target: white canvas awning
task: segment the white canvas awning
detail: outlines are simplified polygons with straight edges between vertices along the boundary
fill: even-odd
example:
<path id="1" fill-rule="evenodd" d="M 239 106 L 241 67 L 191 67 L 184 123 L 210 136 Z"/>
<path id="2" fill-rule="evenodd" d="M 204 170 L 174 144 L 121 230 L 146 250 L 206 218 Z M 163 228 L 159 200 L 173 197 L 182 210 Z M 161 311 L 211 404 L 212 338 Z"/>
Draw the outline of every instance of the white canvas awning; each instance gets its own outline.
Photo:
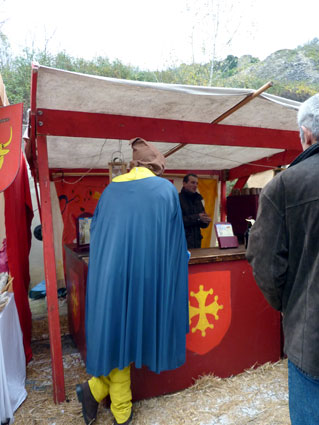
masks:
<path id="1" fill-rule="evenodd" d="M 122 80 L 74 73 L 40 66 L 37 71 L 36 109 L 43 110 L 72 111 L 113 115 L 125 117 L 139 117 L 151 119 L 169 120 L 173 125 L 175 121 L 180 125 L 195 123 L 209 124 L 250 94 L 255 90 L 202 87 Z M 297 132 L 296 113 L 300 104 L 294 101 L 263 93 L 216 125 L 234 129 L 241 127 L 256 129 L 256 137 L 251 137 L 255 132 L 249 132 L 249 143 L 241 133 L 240 139 L 236 140 L 236 136 L 225 131 L 225 137 L 219 137 L 218 144 L 209 134 L 203 143 L 189 141 L 185 147 L 167 158 L 166 169 L 192 169 L 215 170 L 232 169 L 244 164 L 254 162 L 289 149 L 299 150 L 297 133 L 295 134 L 293 146 L 286 146 L 279 136 L 277 141 L 270 131 L 268 139 L 264 137 L 260 146 L 258 129 L 267 129 L 284 131 L 288 133 Z M 113 152 L 119 149 L 120 144 L 126 161 L 130 162 L 131 154 L 128 139 L 106 138 L 68 137 L 58 135 L 48 137 L 49 168 L 107 168 Z M 184 140 L 164 140 L 160 141 L 152 140 L 161 152 L 165 153 Z M 144 137 L 143 122 L 139 128 L 138 124 L 131 137 Z M 37 130 L 41 133 L 39 125 Z"/>

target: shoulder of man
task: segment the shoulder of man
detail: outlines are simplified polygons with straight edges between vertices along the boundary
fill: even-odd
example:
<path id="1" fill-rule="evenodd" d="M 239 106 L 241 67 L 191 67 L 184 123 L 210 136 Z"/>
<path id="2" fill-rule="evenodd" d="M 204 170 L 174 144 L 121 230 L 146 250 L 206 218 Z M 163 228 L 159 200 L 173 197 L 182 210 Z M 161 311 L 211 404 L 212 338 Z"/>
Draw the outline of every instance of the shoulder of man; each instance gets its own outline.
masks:
<path id="1" fill-rule="evenodd" d="M 298 184 L 299 179 L 303 177 L 306 170 L 310 173 L 316 173 L 317 171 L 310 168 L 306 161 L 304 161 L 294 166 L 282 171 L 266 184 L 261 193 L 261 196 L 265 196 L 269 198 L 273 198 L 280 193 L 285 190 L 286 187 Z"/>
<path id="2" fill-rule="evenodd" d="M 272 178 L 264 187 L 261 192 L 261 196 L 272 196 L 280 187 L 281 186 L 282 174 L 278 174 L 278 175 Z"/>
<path id="3" fill-rule="evenodd" d="M 285 174 L 289 170 L 285 170 L 276 176 L 269 182 L 267 184 L 263 189 L 260 195 L 259 200 L 259 208 L 263 208 L 271 205 L 281 215 L 283 214 L 285 207 L 286 198 L 285 193 L 287 184 L 288 184 L 286 180 L 288 176 Z"/>
<path id="4" fill-rule="evenodd" d="M 201 194 L 197 192 L 195 192 L 194 197 L 196 200 L 201 201 L 203 200 L 203 198 Z"/>

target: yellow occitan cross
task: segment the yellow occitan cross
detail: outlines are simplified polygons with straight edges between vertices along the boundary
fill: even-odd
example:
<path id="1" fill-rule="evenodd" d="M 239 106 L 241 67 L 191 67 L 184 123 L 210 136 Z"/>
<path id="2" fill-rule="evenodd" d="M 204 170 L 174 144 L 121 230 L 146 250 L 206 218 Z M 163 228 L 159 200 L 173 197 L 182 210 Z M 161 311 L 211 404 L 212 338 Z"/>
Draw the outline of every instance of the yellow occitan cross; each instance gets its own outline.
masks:
<path id="1" fill-rule="evenodd" d="M 206 306 L 206 302 L 207 296 L 213 294 L 213 290 L 212 288 L 208 291 L 203 291 L 203 285 L 200 285 L 198 293 L 191 291 L 190 296 L 194 297 L 197 299 L 199 307 L 194 307 L 189 304 L 189 319 L 191 325 L 191 319 L 199 314 L 199 318 L 196 326 L 192 328 L 192 333 L 196 332 L 197 330 L 201 331 L 201 334 L 204 338 L 206 335 L 206 329 L 209 328 L 213 329 L 214 325 L 208 322 L 207 315 L 208 313 L 214 316 L 215 320 L 219 320 L 218 311 L 224 308 L 224 306 L 218 304 L 218 297 L 219 296 L 215 295 L 214 302 Z"/>
<path id="2" fill-rule="evenodd" d="M 6 155 L 10 150 L 4 148 L 7 148 L 11 142 L 12 138 L 12 127 L 10 127 L 10 137 L 8 141 L 4 143 L 0 143 L 0 168 L 1 170 L 4 160 L 4 155 Z"/>

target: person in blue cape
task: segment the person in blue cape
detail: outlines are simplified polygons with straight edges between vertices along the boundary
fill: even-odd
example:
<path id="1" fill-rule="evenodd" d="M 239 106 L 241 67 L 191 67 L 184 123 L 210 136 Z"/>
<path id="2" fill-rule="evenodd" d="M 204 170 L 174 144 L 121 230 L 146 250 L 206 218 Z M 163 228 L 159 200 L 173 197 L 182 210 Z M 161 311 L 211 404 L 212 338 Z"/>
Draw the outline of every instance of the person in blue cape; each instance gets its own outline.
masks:
<path id="1" fill-rule="evenodd" d="M 144 366 L 157 373 L 177 368 L 184 364 L 186 356 L 186 335 L 189 330 L 188 295 L 188 253 L 180 205 L 177 191 L 172 183 L 161 177 L 165 163 L 164 156 L 151 144 L 140 138 L 136 138 L 131 141 L 133 152 L 130 172 L 114 178 L 104 191 L 97 205 L 91 225 L 90 255 L 86 297 L 86 338 L 87 352 L 86 369 L 93 377 L 85 383 L 77 385 L 76 390 L 86 424 L 92 424 L 96 418 L 99 403 L 109 394 L 111 399 L 111 410 L 114 416 L 114 424 L 128 424 L 132 418 L 132 400 L 130 374 L 130 366 L 133 362 L 138 369 Z"/>

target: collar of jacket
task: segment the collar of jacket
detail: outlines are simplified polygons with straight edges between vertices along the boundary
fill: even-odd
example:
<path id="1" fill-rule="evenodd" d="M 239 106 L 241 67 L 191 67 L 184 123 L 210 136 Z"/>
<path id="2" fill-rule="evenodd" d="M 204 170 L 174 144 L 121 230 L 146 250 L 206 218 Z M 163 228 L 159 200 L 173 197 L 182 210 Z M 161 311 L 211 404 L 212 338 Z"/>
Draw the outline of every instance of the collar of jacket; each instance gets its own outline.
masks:
<path id="1" fill-rule="evenodd" d="M 195 198 L 197 198 L 201 200 L 203 199 L 201 195 L 197 192 L 194 193 L 187 190 L 183 187 L 181 191 L 181 193 L 182 193 L 187 196 L 191 198 L 197 199 Z"/>
<path id="2" fill-rule="evenodd" d="M 304 151 L 290 164 L 288 168 L 289 168 L 295 165 L 312 156 L 319 153 L 319 143 L 317 142 L 316 142 Z"/>
<path id="3" fill-rule="evenodd" d="M 156 177 L 154 173 L 152 171 L 145 167 L 133 167 L 135 168 L 131 169 L 129 173 L 123 174 L 116 177 L 112 179 L 112 182 L 125 182 L 129 181 L 138 180 L 150 177 Z"/>

